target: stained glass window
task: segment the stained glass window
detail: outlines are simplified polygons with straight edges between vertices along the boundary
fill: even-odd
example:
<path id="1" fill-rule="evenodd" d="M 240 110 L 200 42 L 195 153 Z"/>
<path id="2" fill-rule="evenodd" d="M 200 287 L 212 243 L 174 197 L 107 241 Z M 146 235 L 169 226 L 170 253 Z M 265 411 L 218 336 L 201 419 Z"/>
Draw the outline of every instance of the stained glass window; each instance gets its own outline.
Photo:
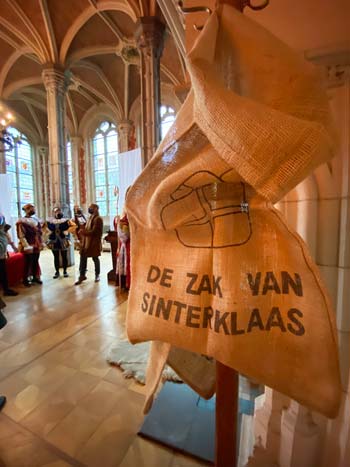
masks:
<path id="1" fill-rule="evenodd" d="M 176 116 L 175 110 L 171 107 L 166 105 L 161 105 L 160 109 L 161 125 L 161 138 L 162 140 L 170 128 L 174 121 Z"/>
<path id="2" fill-rule="evenodd" d="M 118 146 L 118 136 L 116 126 L 112 123 L 105 121 L 100 124 L 95 133 L 92 144 L 93 150 L 93 164 L 94 172 L 95 194 L 96 203 L 99 205 L 100 216 L 105 216 L 109 215 L 114 216 L 116 213 L 116 205 L 117 201 L 115 193 L 115 187 L 119 186 Z"/>
<path id="3" fill-rule="evenodd" d="M 14 217 L 18 217 L 23 215 L 22 208 L 26 203 L 35 203 L 34 188 L 34 181 L 32 155 L 32 149 L 28 139 L 15 128 L 10 127 L 6 130 L 12 135 L 15 143 L 13 148 L 6 152 L 6 173 L 11 174 L 12 178 L 11 214 Z"/>

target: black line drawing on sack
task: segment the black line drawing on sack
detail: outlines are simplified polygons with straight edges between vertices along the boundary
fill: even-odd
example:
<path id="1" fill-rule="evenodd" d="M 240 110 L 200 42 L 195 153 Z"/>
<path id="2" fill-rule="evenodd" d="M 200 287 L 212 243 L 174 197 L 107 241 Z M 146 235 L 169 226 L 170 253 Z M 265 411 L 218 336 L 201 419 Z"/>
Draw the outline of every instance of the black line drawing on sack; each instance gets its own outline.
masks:
<path id="1" fill-rule="evenodd" d="M 160 216 L 164 230 L 175 230 L 179 242 L 187 248 L 206 248 L 213 249 L 239 246 L 248 242 L 252 234 L 252 228 L 249 207 L 246 194 L 246 187 L 244 183 L 230 183 L 226 181 L 231 168 L 219 176 L 207 170 L 197 171 L 185 179 L 170 195 L 171 201 L 161 209 Z M 216 195 L 221 192 L 221 197 Z"/>

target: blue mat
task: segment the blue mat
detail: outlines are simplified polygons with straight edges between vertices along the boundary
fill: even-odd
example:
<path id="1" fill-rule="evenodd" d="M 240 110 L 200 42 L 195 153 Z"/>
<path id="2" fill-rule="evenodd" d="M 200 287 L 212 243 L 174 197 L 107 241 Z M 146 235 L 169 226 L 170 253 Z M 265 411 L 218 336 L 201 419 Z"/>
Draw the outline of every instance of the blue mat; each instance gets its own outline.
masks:
<path id="1" fill-rule="evenodd" d="M 166 382 L 154 403 L 150 412 L 146 417 L 138 434 L 177 450 L 191 455 L 209 463 L 213 465 L 215 456 L 215 396 L 208 401 L 202 398 L 185 384 L 178 384 Z M 250 383 L 248 379 L 240 375 L 239 380 L 239 397 L 237 427 L 237 442 L 239 447 L 242 414 L 253 416 L 255 403 L 255 398 L 264 392 L 264 387 Z"/>
<path id="2" fill-rule="evenodd" d="M 152 407 L 151 412 L 147 415 L 141 428 L 138 434 L 144 437 L 154 440 L 174 449 L 191 455 L 211 464 L 214 462 L 215 450 L 215 397 L 207 401 L 201 398 L 190 388 L 184 384 L 177 384 L 166 382 Z"/>

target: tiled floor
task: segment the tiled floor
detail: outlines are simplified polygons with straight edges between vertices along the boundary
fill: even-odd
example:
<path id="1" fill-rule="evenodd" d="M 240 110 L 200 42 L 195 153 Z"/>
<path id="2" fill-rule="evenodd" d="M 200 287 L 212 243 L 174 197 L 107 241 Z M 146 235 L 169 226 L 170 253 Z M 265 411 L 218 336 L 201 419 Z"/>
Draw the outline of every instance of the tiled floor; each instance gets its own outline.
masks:
<path id="1" fill-rule="evenodd" d="M 142 388 L 131 380 L 125 380 L 119 370 L 108 365 L 105 358 L 110 346 L 125 334 L 126 295 L 118 293 L 114 286 L 107 283 L 106 274 L 110 267 L 110 256 L 106 252 L 102 257 L 102 281 L 96 285 L 93 281 L 92 263 L 90 265 L 89 280 L 78 287 L 74 286 L 74 267 L 70 268 L 70 278 L 53 280 L 52 253 L 46 250 L 41 257 L 44 285 L 28 288 L 18 287 L 19 297 L 6 298 L 7 306 L 6 313 L 9 323 L 0 333 L 0 393 L 7 396 L 8 401 L 0 416 L 0 466 L 31 467 L 37 466 L 56 467 L 72 466 L 127 467 L 192 467 L 206 465 L 136 436 L 137 431 L 143 419 L 142 412 L 143 399 Z"/>

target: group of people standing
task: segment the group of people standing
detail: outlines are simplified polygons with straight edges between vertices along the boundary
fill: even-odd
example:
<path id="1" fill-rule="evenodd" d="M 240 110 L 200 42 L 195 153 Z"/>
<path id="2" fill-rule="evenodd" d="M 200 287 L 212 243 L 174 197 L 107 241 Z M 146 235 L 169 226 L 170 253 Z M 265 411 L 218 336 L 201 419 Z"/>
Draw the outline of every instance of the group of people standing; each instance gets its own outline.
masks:
<path id="1" fill-rule="evenodd" d="M 90 256 L 93 260 L 95 269 L 95 282 L 100 281 L 100 257 L 102 249 L 103 221 L 99 214 L 99 208 L 97 204 L 91 204 L 88 209 L 89 217 L 85 216 L 81 208 L 75 207 L 73 220 L 65 217 L 60 207 L 54 207 L 52 216 L 43 224 L 36 215 L 35 205 L 27 204 L 22 208 L 25 215 L 17 221 L 16 225 L 18 240 L 18 249 L 9 235 L 10 225 L 6 223 L 5 217 L 0 214 L 0 283 L 3 288 L 4 295 L 15 296 L 17 292 L 9 288 L 6 269 L 7 248 L 9 244 L 15 252 L 19 251 L 24 253 L 24 269 L 23 284 L 29 288 L 33 283 L 42 284 L 39 262 L 40 253 L 45 245 L 53 252 L 55 272 L 53 278 L 56 279 L 60 277 L 60 266 L 62 265 L 64 278 L 68 278 L 68 251 L 71 245 L 70 234 L 74 237 L 80 252 L 79 279 L 74 284 L 78 285 L 86 280 L 87 261 Z M 122 215 L 115 218 L 114 226 L 118 234 L 117 267 L 117 285 L 124 290 L 128 290 L 130 286 L 130 238 L 129 223 L 125 210 Z M 0 329 L 6 325 L 6 318 L 2 311 L 6 305 L 0 297 Z M 6 402 L 6 397 L 0 394 L 0 411 Z M 47 233 L 47 241 L 44 242 L 45 233 Z"/>
<path id="2" fill-rule="evenodd" d="M 53 216 L 43 223 L 36 215 L 35 205 L 29 203 L 23 206 L 24 216 L 17 221 L 16 226 L 18 241 L 18 250 L 7 233 L 10 227 L 6 222 L 4 217 L 0 215 L 0 281 L 5 295 L 17 295 L 17 292 L 9 288 L 6 271 L 7 245 L 11 244 L 14 251 L 24 252 L 23 286 L 29 287 L 34 284 L 42 284 L 39 262 L 40 252 L 45 246 L 52 251 L 54 259 L 54 279 L 60 278 L 60 269 L 63 268 L 63 278 L 69 277 L 67 270 L 69 261 L 69 252 L 72 236 L 80 253 L 79 276 L 74 285 L 79 285 L 86 280 L 87 264 L 88 258 L 91 257 L 94 263 L 95 277 L 95 283 L 100 281 L 100 257 L 102 250 L 103 220 L 99 213 L 99 206 L 93 203 L 88 208 L 89 217 L 85 215 L 80 207 L 76 206 L 74 210 L 74 215 L 72 219 L 65 217 L 61 208 L 56 206 L 53 210 Z M 124 211 L 122 216 L 116 216 L 115 221 L 115 229 L 118 233 L 117 270 L 117 285 L 124 290 L 128 290 L 130 286 L 130 238 L 129 225 L 126 213 Z"/>
<path id="3" fill-rule="evenodd" d="M 74 218 L 72 219 L 64 218 L 61 208 L 57 207 L 54 210 L 54 217 L 47 221 L 46 226 L 50 233 L 48 239 L 47 246 L 53 251 L 54 259 L 55 273 L 53 277 L 55 279 L 60 276 L 60 256 L 63 269 L 63 277 L 68 277 L 67 269 L 68 265 L 68 259 L 67 254 L 71 243 L 69 237 L 71 232 L 75 238 L 80 254 L 79 277 L 74 285 L 79 285 L 86 279 L 87 263 L 88 256 L 92 258 L 95 266 L 95 282 L 100 281 L 100 262 L 99 258 L 102 248 L 103 221 L 99 214 L 99 208 L 97 204 L 92 203 L 88 209 L 89 217 L 87 218 L 79 207 L 75 207 Z"/>
<path id="4" fill-rule="evenodd" d="M 99 208 L 97 204 L 92 203 L 88 209 L 89 217 L 85 216 L 81 208 L 75 207 L 73 219 L 65 218 L 61 209 L 57 206 L 54 210 L 54 217 L 50 219 L 46 222 L 46 227 L 50 233 L 48 238 L 47 245 L 53 252 L 54 258 L 55 273 L 53 277 L 55 279 L 60 276 L 60 264 L 62 264 L 63 270 L 63 277 L 68 277 L 67 269 L 68 265 L 68 250 L 71 244 L 70 238 L 70 234 L 73 234 L 78 248 L 80 252 L 79 279 L 74 284 L 78 285 L 87 279 L 86 275 L 87 267 L 87 260 L 90 256 L 93 260 L 95 268 L 95 282 L 99 282 L 100 278 L 100 262 L 99 258 L 102 248 L 103 221 L 99 214 Z"/>
<path id="5" fill-rule="evenodd" d="M 100 281 L 100 263 L 99 258 L 102 248 L 103 219 L 99 216 L 98 205 L 91 204 L 88 210 L 90 217 L 85 216 L 80 207 L 75 207 L 73 219 L 65 217 L 60 207 L 54 207 L 53 216 L 43 223 L 36 215 L 35 205 L 29 203 L 23 206 L 24 216 L 17 220 L 16 226 L 18 241 L 18 249 L 13 243 L 8 233 L 10 225 L 6 224 L 5 217 L 0 215 L 0 281 L 5 295 L 17 295 L 17 292 L 9 288 L 6 269 L 7 247 L 9 243 L 15 252 L 22 252 L 24 256 L 23 285 L 29 287 L 33 284 L 42 284 L 39 260 L 41 250 L 46 246 L 53 252 L 55 272 L 53 278 L 57 279 L 60 275 L 60 269 L 62 266 L 64 279 L 68 277 L 68 251 L 71 245 L 71 234 L 80 252 L 79 278 L 76 285 L 86 280 L 87 261 L 88 257 L 92 257 L 95 265 L 95 282 Z"/>

